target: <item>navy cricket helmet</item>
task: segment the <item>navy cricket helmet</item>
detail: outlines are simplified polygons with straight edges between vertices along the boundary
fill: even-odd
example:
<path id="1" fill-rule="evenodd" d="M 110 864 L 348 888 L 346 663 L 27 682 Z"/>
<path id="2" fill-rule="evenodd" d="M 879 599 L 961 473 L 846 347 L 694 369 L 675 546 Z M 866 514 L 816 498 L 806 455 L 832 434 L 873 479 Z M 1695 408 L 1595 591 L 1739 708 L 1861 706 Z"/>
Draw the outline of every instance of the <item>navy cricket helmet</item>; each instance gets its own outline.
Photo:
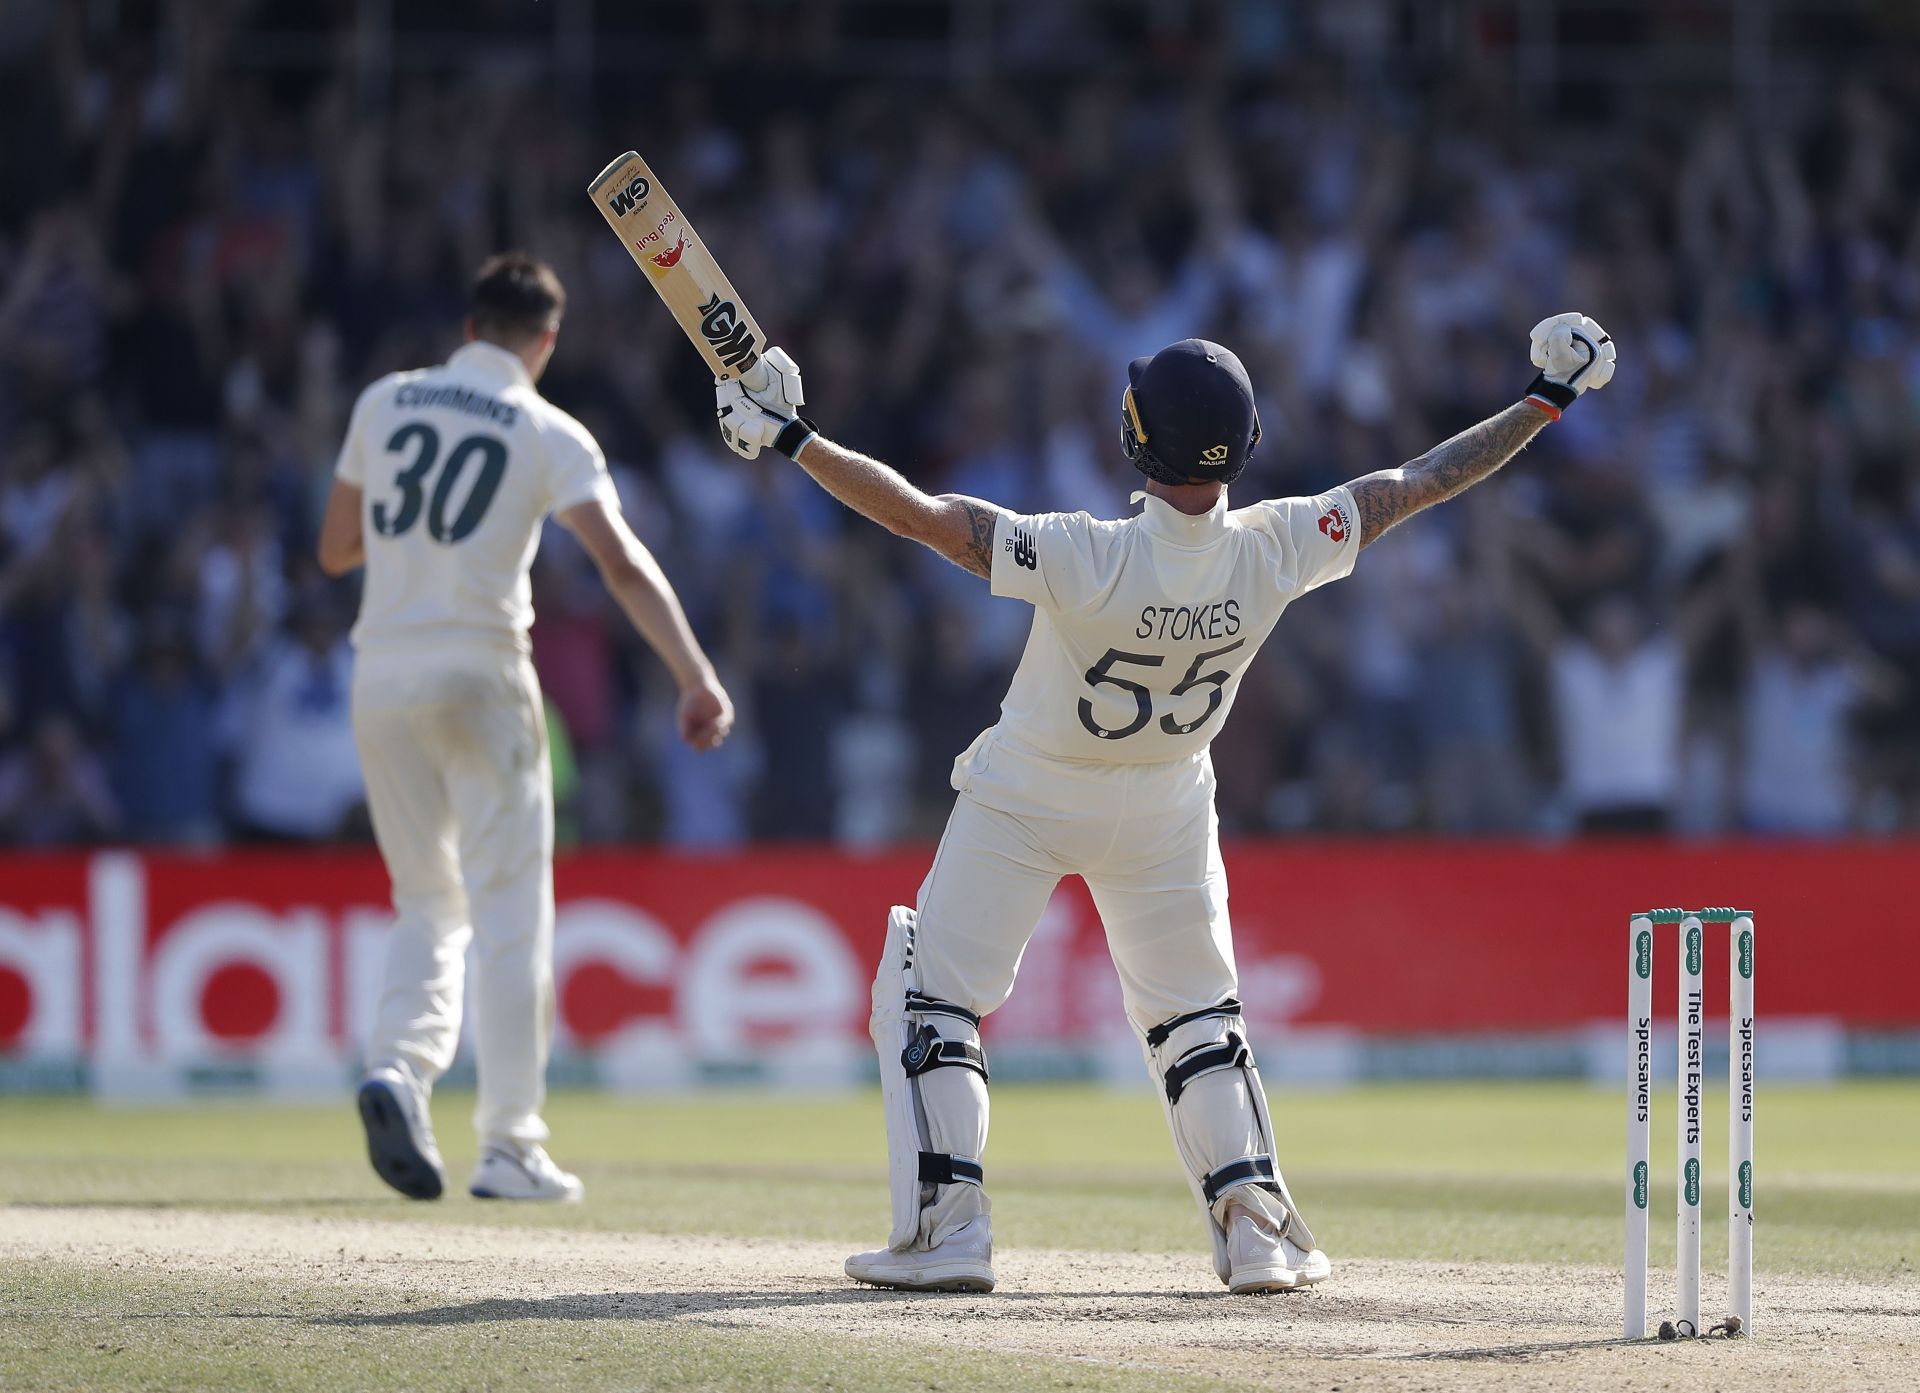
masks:
<path id="1" fill-rule="evenodd" d="M 1123 396 L 1123 449 L 1136 468 L 1152 480 L 1175 485 L 1199 481 L 1230 483 L 1243 471 L 1261 434 L 1251 383 L 1240 359 L 1223 345 L 1191 337 L 1168 346 L 1149 358 L 1136 358 L 1128 365 L 1129 385 Z"/>

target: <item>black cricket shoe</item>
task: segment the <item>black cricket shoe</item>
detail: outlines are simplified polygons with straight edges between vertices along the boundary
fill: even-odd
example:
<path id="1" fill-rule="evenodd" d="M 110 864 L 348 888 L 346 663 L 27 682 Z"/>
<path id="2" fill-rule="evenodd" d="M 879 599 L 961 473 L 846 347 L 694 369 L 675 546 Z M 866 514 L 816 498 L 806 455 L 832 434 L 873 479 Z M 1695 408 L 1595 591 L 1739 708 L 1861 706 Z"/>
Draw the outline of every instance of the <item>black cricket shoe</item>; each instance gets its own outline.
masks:
<path id="1" fill-rule="evenodd" d="M 424 1094 L 403 1070 L 387 1064 L 370 1070 L 356 1097 L 367 1140 L 369 1158 L 375 1172 L 393 1189 L 414 1200 L 439 1199 L 446 1185 L 443 1163 L 434 1138 Z"/>

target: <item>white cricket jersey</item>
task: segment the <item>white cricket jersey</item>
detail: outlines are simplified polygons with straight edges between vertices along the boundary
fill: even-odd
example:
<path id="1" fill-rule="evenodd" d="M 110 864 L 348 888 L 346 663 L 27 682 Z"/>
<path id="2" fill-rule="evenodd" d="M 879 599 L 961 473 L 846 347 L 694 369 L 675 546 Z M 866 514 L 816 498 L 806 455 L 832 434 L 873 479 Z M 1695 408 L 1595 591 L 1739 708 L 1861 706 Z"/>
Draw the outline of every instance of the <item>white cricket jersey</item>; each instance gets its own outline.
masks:
<path id="1" fill-rule="evenodd" d="M 1156 763 L 1199 754 L 1222 728 L 1248 664 L 1292 599 L 1351 572 L 1360 546 L 1354 499 L 1344 485 L 1318 497 L 1271 500 L 1229 512 L 1224 498 L 1206 515 L 1190 516 L 1148 494 L 1141 513 L 1125 520 L 1098 520 L 1085 513 L 1000 516 L 995 533 L 991 578 L 992 593 L 1027 600 L 1036 607 L 1028 642 L 1003 704 L 998 732 L 1044 755 L 1117 764 Z"/>
<path id="2" fill-rule="evenodd" d="M 584 426 L 540 396 L 519 356 L 490 343 L 472 341 L 439 367 L 389 375 L 367 387 L 355 407 L 335 471 L 336 478 L 362 489 L 366 571 L 361 610 L 352 638 L 361 651 L 466 639 L 527 649 L 532 613 L 529 572 L 545 517 L 596 498 L 618 505 L 601 450 Z"/>

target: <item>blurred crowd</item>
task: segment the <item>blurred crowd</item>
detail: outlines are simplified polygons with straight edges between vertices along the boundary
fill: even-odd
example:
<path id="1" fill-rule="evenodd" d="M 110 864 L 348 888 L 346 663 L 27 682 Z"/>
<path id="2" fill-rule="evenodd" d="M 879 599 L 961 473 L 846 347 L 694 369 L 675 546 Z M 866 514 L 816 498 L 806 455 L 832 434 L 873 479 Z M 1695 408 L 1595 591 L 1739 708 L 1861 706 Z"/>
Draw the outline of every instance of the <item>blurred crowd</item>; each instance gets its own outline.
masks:
<path id="1" fill-rule="evenodd" d="M 1032 509 L 1125 514 L 1136 479 L 1117 449 L 1124 362 L 1191 333 L 1233 345 L 1259 389 L 1264 439 L 1235 499 L 1309 492 L 1403 460 L 1515 399 L 1527 380 L 1526 329 L 1551 311 L 1585 309 L 1619 341 L 1620 371 L 1492 483 L 1389 534 L 1345 581 L 1292 608 L 1250 673 L 1215 752 L 1229 833 L 1887 833 L 1920 824 L 1920 74 L 1860 56 L 1759 111 L 1708 93 L 1523 110 L 1497 62 L 1414 78 L 1323 64 L 1285 27 L 1190 34 L 1072 77 L 1025 66 L 1074 38 L 1018 6 L 992 85 L 832 80 L 830 34 L 792 64 L 728 29 L 724 70 L 571 92 L 525 55 L 401 72 L 372 92 L 351 6 L 305 5 L 295 61 L 234 61 L 275 5 L 157 5 L 164 22 L 88 29 L 88 6 L 30 6 L 0 32 L 0 614 L 0 844 L 336 839 L 365 831 L 347 708 L 354 584 L 326 582 L 311 559 L 317 512 L 354 394 L 379 373 L 439 361 L 458 343 L 465 280 L 486 252 L 515 244 L 554 262 L 572 300 L 545 390 L 598 434 L 636 527 L 674 579 L 741 709 L 741 730 L 719 755 L 693 757 L 671 739 L 670 686 L 564 534 L 549 535 L 536 569 L 535 655 L 549 699 L 564 839 L 724 846 L 759 837 L 876 843 L 938 831 L 950 759 L 992 720 L 1030 613 L 942 561 L 848 516 L 777 456 L 743 465 L 719 447 L 702 365 L 583 195 L 607 158 L 638 143 L 806 377 L 811 412 L 835 438 L 894 462 L 920 484 Z"/>

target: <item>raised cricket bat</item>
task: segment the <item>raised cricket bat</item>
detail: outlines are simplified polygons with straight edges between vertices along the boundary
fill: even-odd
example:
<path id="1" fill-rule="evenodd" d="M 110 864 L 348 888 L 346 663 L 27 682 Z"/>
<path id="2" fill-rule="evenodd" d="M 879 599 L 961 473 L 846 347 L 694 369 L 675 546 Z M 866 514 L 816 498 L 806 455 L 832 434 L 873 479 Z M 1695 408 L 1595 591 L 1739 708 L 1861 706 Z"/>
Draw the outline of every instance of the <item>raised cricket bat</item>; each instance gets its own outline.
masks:
<path id="1" fill-rule="evenodd" d="M 751 374 L 767 344 L 765 334 L 746 309 L 717 262 L 669 194 L 638 154 L 630 150 L 610 163 L 589 185 L 588 194 L 719 380 Z"/>

